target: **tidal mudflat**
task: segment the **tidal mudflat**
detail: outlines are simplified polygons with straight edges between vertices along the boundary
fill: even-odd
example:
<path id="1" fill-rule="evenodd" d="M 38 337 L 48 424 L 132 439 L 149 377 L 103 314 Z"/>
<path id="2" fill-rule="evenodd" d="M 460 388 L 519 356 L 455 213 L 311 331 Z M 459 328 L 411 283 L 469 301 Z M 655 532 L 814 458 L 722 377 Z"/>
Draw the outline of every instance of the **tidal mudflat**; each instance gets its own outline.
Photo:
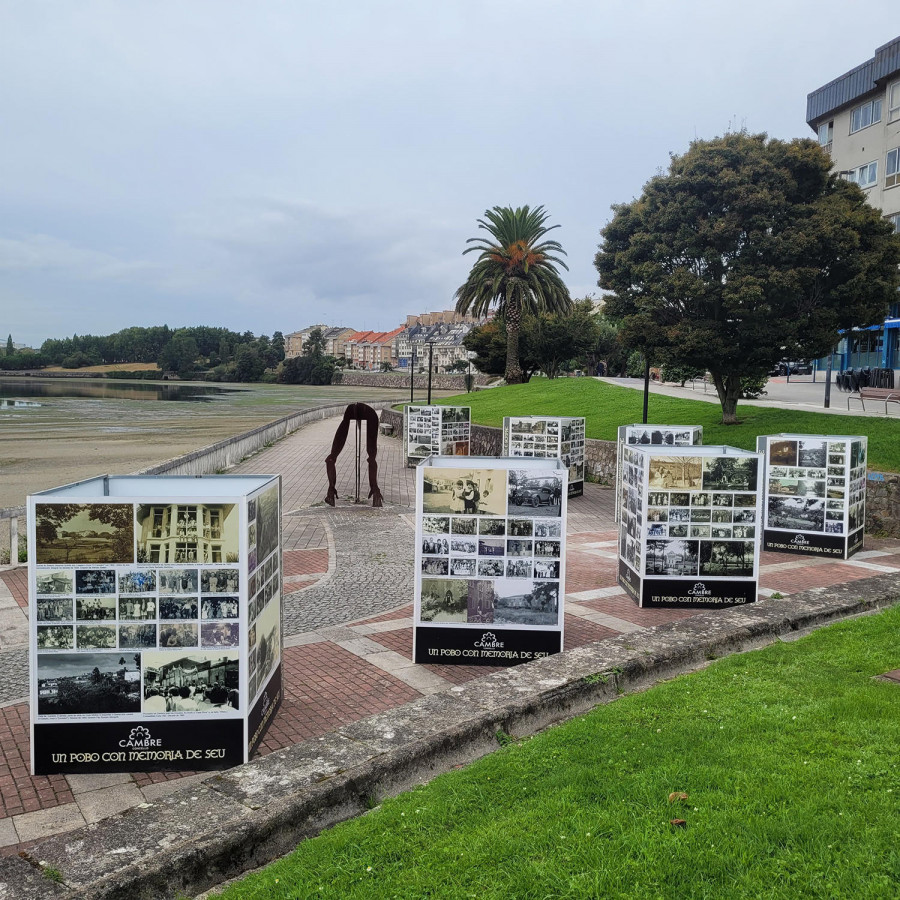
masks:
<path id="1" fill-rule="evenodd" d="M 0 379 L 0 396 L 8 401 L 0 410 L 0 507 L 23 505 L 28 494 L 100 474 L 126 474 L 153 465 L 243 432 L 309 406 L 333 402 L 365 402 L 403 397 L 403 390 L 332 386 L 306 386 L 185 383 L 177 386 L 191 389 L 173 399 L 162 399 L 172 384 L 85 379 L 44 379 L 13 377 Z"/>

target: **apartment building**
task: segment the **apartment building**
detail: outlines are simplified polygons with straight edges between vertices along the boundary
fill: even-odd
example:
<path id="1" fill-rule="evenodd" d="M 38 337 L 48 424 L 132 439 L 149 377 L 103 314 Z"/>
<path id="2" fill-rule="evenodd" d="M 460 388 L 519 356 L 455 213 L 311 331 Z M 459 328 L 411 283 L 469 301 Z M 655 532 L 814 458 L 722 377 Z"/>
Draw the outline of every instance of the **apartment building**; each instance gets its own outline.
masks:
<path id="1" fill-rule="evenodd" d="M 299 331 L 291 333 L 285 336 L 285 353 L 286 359 L 303 355 L 303 347 L 312 331 L 317 328 L 322 331 L 324 343 L 324 354 L 340 359 L 344 357 L 346 340 L 357 332 L 354 328 L 339 326 L 327 326 L 323 324 L 309 326 Z"/>
<path id="2" fill-rule="evenodd" d="M 345 343 L 344 357 L 347 363 L 361 369 L 374 370 L 380 370 L 384 362 L 396 367 L 397 361 L 394 351 L 395 338 L 403 329 L 399 327 L 389 332 L 359 331 L 349 336 Z"/>
<path id="3" fill-rule="evenodd" d="M 809 94 L 807 98 L 807 123 L 817 135 L 819 141 L 831 154 L 835 168 L 841 176 L 855 182 L 866 192 L 869 202 L 880 210 L 893 225 L 895 233 L 900 233 L 900 36 L 877 48 L 873 57 Z M 893 304 L 883 325 L 848 333 L 841 341 L 833 364 L 836 368 L 863 367 L 900 369 L 900 302 Z"/>

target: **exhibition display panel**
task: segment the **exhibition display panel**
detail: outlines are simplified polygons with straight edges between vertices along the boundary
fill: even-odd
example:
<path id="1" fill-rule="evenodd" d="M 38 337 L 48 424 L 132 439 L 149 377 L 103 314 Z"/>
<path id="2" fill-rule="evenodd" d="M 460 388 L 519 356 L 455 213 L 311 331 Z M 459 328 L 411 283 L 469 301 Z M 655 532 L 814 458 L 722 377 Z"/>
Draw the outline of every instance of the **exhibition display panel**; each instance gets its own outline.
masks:
<path id="1" fill-rule="evenodd" d="M 458 406 L 422 405 L 406 405 L 404 413 L 404 418 L 407 465 L 414 466 L 429 456 L 470 456 L 471 427 L 470 407 Z"/>
<path id="2" fill-rule="evenodd" d="M 27 504 L 30 640 L 31 762 L 33 774 L 54 774 L 223 769 L 247 761 L 260 742 L 281 700 L 281 593 L 280 476 L 102 476 L 29 496 Z"/>
<path id="3" fill-rule="evenodd" d="M 666 447 L 627 445 L 623 449 L 623 500 L 620 524 L 618 582 L 641 607 L 696 608 L 728 607 L 756 601 L 760 543 L 762 455 L 726 446 Z"/>
<path id="4" fill-rule="evenodd" d="M 645 446 L 663 446 L 686 447 L 702 444 L 702 426 L 684 426 L 641 424 L 621 425 L 618 430 L 615 502 L 615 522 L 621 522 L 623 448 L 628 445 Z"/>
<path id="5" fill-rule="evenodd" d="M 763 550 L 848 558 L 863 548 L 867 469 L 867 440 L 866 436 L 780 434 L 757 437 L 757 450 L 763 454 L 765 469 Z"/>
<path id="6" fill-rule="evenodd" d="M 503 455 L 513 457 L 559 459 L 568 471 L 568 497 L 583 495 L 585 456 L 585 419 L 581 417 L 535 416 L 505 417 L 503 427 Z"/>
<path id="7" fill-rule="evenodd" d="M 413 660 L 418 663 L 453 663 L 469 665 L 513 665 L 563 650 L 567 469 L 556 459 L 472 457 L 463 462 L 435 456 L 420 464 L 416 473 L 416 529 L 414 635 Z"/>

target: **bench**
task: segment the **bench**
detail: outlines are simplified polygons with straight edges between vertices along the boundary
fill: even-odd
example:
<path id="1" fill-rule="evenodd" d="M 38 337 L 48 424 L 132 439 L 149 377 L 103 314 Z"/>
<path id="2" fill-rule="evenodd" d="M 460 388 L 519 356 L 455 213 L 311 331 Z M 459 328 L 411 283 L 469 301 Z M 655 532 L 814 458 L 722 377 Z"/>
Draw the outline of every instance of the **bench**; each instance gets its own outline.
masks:
<path id="1" fill-rule="evenodd" d="M 851 393 L 847 400 L 847 408 L 850 409 L 850 401 L 855 399 L 859 401 L 864 412 L 865 410 L 865 400 L 884 402 L 885 406 L 885 415 L 888 415 L 888 403 L 895 403 L 900 405 L 900 391 L 889 388 L 861 387 L 857 392 Z"/>
<path id="2" fill-rule="evenodd" d="M 394 426 L 390 423 L 384 422 L 379 423 L 379 429 L 382 434 L 387 435 L 393 435 Z"/>

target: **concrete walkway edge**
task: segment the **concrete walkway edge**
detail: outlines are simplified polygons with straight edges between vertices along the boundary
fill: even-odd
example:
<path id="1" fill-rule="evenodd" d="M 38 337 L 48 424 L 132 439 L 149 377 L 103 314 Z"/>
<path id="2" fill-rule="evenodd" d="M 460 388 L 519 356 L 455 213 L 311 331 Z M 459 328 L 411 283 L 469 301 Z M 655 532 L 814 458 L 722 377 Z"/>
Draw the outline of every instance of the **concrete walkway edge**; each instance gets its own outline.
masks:
<path id="1" fill-rule="evenodd" d="M 0 900 L 41 900 L 52 897 L 91 900 L 169 900 L 177 896 L 193 896 L 290 852 L 299 842 L 339 822 L 361 814 L 381 800 L 496 750 L 498 731 L 519 739 L 664 679 L 702 667 L 715 658 L 764 646 L 781 638 L 857 615 L 877 611 L 900 602 L 900 580 L 895 574 L 882 576 L 694 617 L 636 633 L 622 635 L 519 666 L 417 700 L 192 784 L 162 799 L 37 844 L 29 853 L 0 859 Z M 43 876 L 54 869 L 62 878 L 61 884 Z"/>

